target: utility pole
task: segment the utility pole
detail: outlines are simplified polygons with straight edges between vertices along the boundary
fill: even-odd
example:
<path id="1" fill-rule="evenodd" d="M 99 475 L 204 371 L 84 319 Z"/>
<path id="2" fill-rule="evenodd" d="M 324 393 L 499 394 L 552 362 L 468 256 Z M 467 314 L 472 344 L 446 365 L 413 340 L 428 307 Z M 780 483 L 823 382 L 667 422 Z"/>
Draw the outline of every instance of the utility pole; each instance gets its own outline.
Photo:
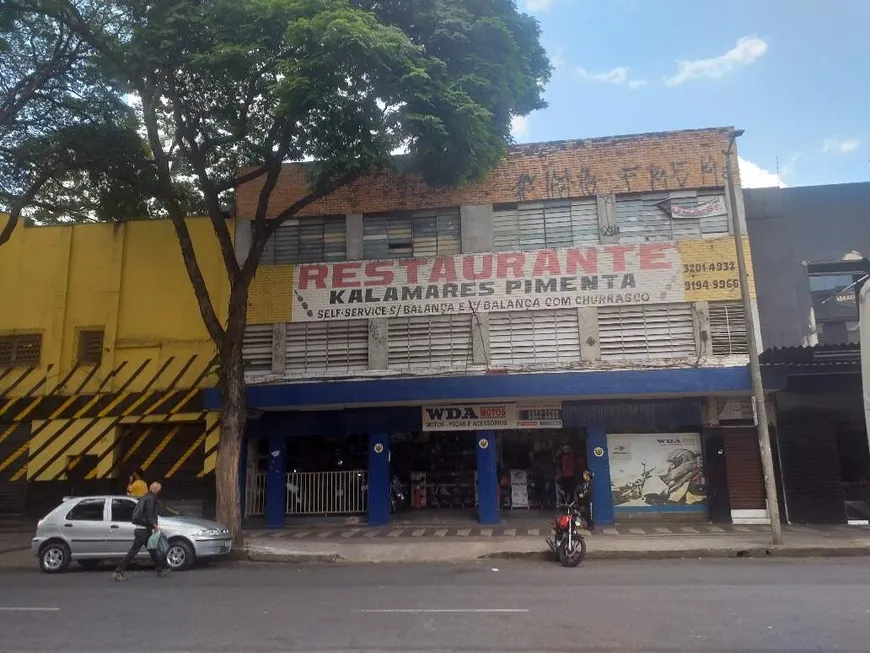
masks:
<path id="1" fill-rule="evenodd" d="M 736 191 L 731 160 L 732 150 L 737 138 L 743 134 L 743 130 L 733 130 L 730 135 L 728 147 L 725 153 L 725 170 L 730 209 L 730 216 L 736 247 L 738 270 L 742 303 L 744 311 L 750 362 L 750 369 L 758 422 L 757 429 L 771 530 L 772 543 L 777 546 L 783 542 L 774 468 L 765 398 L 761 373 L 755 324 L 741 223 L 738 215 Z"/>

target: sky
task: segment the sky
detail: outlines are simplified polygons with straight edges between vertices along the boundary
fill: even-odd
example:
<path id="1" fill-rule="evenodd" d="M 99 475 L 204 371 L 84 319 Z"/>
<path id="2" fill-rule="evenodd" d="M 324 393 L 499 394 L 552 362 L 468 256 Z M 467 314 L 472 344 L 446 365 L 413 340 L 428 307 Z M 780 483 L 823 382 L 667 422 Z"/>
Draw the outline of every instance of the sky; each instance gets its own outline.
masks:
<path id="1" fill-rule="evenodd" d="M 542 27 L 542 40 L 555 69 L 546 91 L 547 108 L 513 120 L 514 139 L 520 143 L 696 128 L 731 126 L 746 131 L 737 141 L 743 187 L 816 185 L 870 180 L 870 0 L 560 0 L 517 0 L 521 10 L 536 16 Z"/>

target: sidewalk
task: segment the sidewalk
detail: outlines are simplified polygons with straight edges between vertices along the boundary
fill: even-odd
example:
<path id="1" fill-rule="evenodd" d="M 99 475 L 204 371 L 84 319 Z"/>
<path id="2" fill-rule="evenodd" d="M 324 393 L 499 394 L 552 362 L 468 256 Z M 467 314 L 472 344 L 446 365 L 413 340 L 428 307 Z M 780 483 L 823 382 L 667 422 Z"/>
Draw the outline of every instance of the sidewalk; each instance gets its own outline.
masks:
<path id="1" fill-rule="evenodd" d="M 544 539 L 548 534 L 545 528 L 529 529 L 505 528 L 377 528 L 357 527 L 340 529 L 283 529 L 272 531 L 248 531 L 245 538 L 247 559 L 256 562 L 340 562 L 363 563 L 400 562 L 446 562 L 487 558 L 500 559 L 522 558 L 546 559 L 551 557 Z M 587 538 L 588 559 L 663 559 L 667 558 L 855 556 L 870 555 L 870 529 L 865 527 L 825 526 L 812 527 L 784 526 L 784 544 L 775 548 L 771 543 L 767 526 L 718 526 L 701 524 L 689 526 L 623 526 L 603 529 Z"/>

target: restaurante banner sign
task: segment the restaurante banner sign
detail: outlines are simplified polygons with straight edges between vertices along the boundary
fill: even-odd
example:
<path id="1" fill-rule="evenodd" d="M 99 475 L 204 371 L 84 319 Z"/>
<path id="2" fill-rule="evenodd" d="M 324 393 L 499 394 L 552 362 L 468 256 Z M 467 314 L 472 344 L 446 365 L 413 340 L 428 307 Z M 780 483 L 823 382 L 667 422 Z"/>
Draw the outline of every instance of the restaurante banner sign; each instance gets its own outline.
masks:
<path id="1" fill-rule="evenodd" d="M 600 246 L 524 252 L 486 253 L 403 260 L 360 261 L 301 265 L 296 268 L 293 304 L 293 321 L 315 321 L 341 319 L 366 319 L 438 314 L 512 311 L 607 305 L 676 302 L 684 300 L 683 268 L 677 243 L 667 242 Z"/>

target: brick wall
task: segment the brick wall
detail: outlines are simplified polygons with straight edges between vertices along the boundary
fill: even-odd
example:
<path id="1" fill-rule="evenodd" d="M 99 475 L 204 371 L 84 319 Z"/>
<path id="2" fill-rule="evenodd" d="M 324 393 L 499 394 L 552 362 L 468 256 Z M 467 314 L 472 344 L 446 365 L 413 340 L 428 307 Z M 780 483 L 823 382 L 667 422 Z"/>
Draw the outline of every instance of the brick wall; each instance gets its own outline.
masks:
<path id="1" fill-rule="evenodd" d="M 416 177 L 385 173 L 364 179 L 310 206 L 302 215 L 359 213 L 430 208 L 468 204 L 484 204 L 600 195 L 605 194 L 719 187 L 724 185 L 724 152 L 727 147 L 730 128 L 702 129 L 523 145 L 512 147 L 502 162 L 483 182 L 458 188 L 431 189 Z M 272 195 L 268 214 L 274 215 L 305 194 L 307 187 L 307 175 L 304 165 L 286 166 Z M 237 208 L 239 218 L 252 218 L 262 180 L 256 180 L 237 188 Z M 736 149 L 732 159 L 736 171 Z"/>

